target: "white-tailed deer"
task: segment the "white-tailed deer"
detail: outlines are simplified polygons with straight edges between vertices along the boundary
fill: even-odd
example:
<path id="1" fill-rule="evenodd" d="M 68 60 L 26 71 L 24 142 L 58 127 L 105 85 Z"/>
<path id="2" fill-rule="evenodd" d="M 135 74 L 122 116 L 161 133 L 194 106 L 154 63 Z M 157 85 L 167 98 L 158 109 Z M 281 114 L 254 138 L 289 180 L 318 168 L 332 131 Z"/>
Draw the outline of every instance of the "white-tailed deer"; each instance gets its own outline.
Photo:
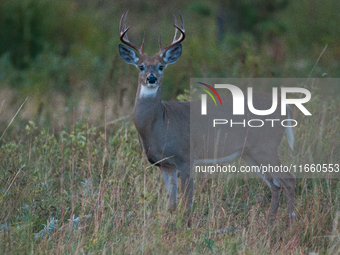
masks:
<path id="1" fill-rule="evenodd" d="M 180 12 L 181 27 L 178 26 L 175 16 L 175 35 L 172 43 L 163 49 L 159 36 L 160 52 L 151 57 L 143 52 L 144 38 L 141 47 L 137 47 L 128 40 L 126 22 L 128 11 L 121 16 L 120 27 L 120 40 L 129 47 L 119 44 L 119 52 L 121 57 L 126 63 L 134 65 L 139 69 L 138 87 L 134 107 L 134 123 L 138 132 L 140 143 L 149 162 L 160 168 L 166 187 L 169 210 L 175 210 L 177 197 L 177 171 L 181 182 L 181 188 L 183 195 L 183 201 L 188 213 L 188 226 L 191 226 L 191 211 L 193 196 L 193 179 L 190 175 L 191 163 L 193 159 L 202 159 L 202 153 L 198 151 L 190 151 L 190 145 L 194 148 L 202 148 L 202 133 L 196 135 L 197 139 L 190 142 L 190 132 L 202 132 L 211 128 L 200 114 L 201 107 L 199 101 L 185 102 L 161 102 L 161 89 L 163 78 L 163 72 L 167 65 L 175 63 L 180 57 L 182 52 L 181 42 L 185 39 L 185 32 L 183 19 Z M 229 161 L 240 155 L 250 165 L 256 166 L 265 165 L 280 166 L 281 162 L 278 156 L 278 148 L 280 144 L 285 130 L 282 126 L 273 127 L 254 128 L 242 128 L 224 129 L 223 142 L 219 141 L 221 147 L 219 151 L 220 157 Z M 295 177 L 289 173 L 279 173 L 269 174 L 265 176 L 260 173 L 261 178 L 268 184 L 272 195 L 269 216 L 271 220 L 275 217 L 279 203 L 279 191 L 282 186 L 287 195 L 288 207 L 288 224 L 294 219 L 294 213 Z M 253 102 L 262 109 L 267 109 L 271 107 L 272 100 L 271 95 L 265 93 L 253 92 Z M 232 117 L 232 99 L 230 95 L 223 98 L 223 108 L 227 120 Z M 190 128 L 190 108 L 196 112 L 199 129 Z M 279 114 L 279 108 L 273 113 L 265 118 L 272 119 L 280 119 L 284 117 Z M 294 138 L 290 127 L 286 129 L 291 148 L 293 147 Z M 250 118 L 254 115 L 248 111 L 245 115 Z M 212 111 L 208 113 L 212 119 L 214 114 Z M 205 153 L 205 157 L 214 157 Z M 262 116 L 256 116 L 257 120 Z M 179 30 L 180 35 L 176 36 Z M 212 102 L 208 101 L 208 106 Z"/>

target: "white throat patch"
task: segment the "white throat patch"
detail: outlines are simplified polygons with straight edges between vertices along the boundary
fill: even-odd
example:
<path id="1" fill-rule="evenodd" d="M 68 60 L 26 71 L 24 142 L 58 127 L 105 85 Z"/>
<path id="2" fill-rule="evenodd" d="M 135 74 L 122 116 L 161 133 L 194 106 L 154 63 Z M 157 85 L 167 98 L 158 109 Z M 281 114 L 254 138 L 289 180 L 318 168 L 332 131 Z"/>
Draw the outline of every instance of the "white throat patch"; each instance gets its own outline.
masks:
<path id="1" fill-rule="evenodd" d="M 155 97 L 157 93 L 158 89 L 158 86 L 157 86 L 153 88 L 152 88 L 145 86 L 141 85 L 141 89 L 140 91 L 139 98 L 150 97 Z"/>

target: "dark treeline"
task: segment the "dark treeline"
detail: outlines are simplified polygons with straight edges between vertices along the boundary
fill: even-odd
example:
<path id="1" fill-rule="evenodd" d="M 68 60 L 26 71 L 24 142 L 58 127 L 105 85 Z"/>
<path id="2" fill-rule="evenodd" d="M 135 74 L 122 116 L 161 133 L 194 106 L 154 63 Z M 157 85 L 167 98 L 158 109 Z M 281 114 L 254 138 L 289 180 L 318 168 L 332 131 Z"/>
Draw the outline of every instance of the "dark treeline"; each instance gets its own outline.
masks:
<path id="1" fill-rule="evenodd" d="M 83 116 L 92 116 L 94 112 L 104 112 L 105 105 L 109 106 L 111 117 L 128 112 L 134 100 L 137 73 L 134 68 L 125 65 L 118 55 L 118 27 L 120 16 L 124 11 L 129 10 L 128 23 L 131 27 L 129 32 L 130 40 L 137 44 L 141 43 L 144 32 L 146 32 L 146 52 L 151 55 L 158 51 L 158 37 L 161 33 L 163 44 L 170 43 L 174 32 L 172 12 L 177 15 L 178 8 L 183 14 L 187 35 L 181 60 L 166 70 L 163 92 L 163 99 L 174 100 L 189 88 L 189 79 L 195 77 L 308 77 L 317 59 L 327 44 L 327 49 L 313 71 L 312 77 L 339 77 L 340 40 L 338 12 L 340 5 L 339 1 L 333 0 L 322 1 L 259 0 L 253 1 L 217 0 L 208 2 L 202 1 L 172 1 L 162 2 L 153 0 L 136 2 L 131 0 L 119 2 L 104 0 L 89 1 L 69 0 L 58 1 L 40 0 L 5 0 L 0 2 L 0 91 L 12 91 L 4 106 L 17 108 L 17 103 L 22 101 L 28 95 L 34 98 L 27 111 L 30 117 L 41 123 L 53 124 L 51 112 L 57 115 L 61 113 L 68 115 L 82 107 Z M 58 98 L 57 102 L 51 102 L 50 98 Z M 61 108 L 57 114 L 55 105 Z"/>

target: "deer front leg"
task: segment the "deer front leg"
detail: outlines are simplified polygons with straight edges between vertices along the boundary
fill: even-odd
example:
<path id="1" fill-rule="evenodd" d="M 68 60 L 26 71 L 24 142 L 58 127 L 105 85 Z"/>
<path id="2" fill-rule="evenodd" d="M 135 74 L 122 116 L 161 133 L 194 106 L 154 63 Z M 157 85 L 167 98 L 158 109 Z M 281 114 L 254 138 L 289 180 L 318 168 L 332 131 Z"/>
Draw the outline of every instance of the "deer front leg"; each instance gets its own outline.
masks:
<path id="1" fill-rule="evenodd" d="M 269 180 L 271 181 L 271 186 L 272 198 L 270 212 L 269 214 L 270 218 L 270 224 L 273 221 L 276 213 L 279 202 L 278 199 L 279 199 L 278 190 L 279 192 L 279 187 L 283 187 L 287 197 L 288 220 L 288 223 L 287 221 L 288 226 L 294 223 L 295 216 L 294 212 L 295 184 L 295 180 L 292 176 L 287 174 L 289 178 L 273 179 Z"/>
<path id="2" fill-rule="evenodd" d="M 177 173 L 176 169 L 161 169 L 162 174 L 166 189 L 167 197 L 168 210 L 171 212 L 175 211 L 176 210 L 177 192 Z"/>
<path id="3" fill-rule="evenodd" d="M 271 198 L 271 203 L 270 208 L 268 221 L 269 225 L 272 225 L 274 223 L 275 219 L 275 218 L 279 204 L 279 190 L 280 190 L 279 186 L 276 186 L 272 179 L 269 180 L 270 184 L 270 188 L 272 197 Z"/>
<path id="4" fill-rule="evenodd" d="M 181 183 L 182 199 L 182 203 L 186 213 L 188 226 L 190 229 L 192 222 L 192 213 L 193 193 L 193 178 L 190 178 L 190 174 L 188 173 L 184 173 L 180 172 L 179 175 L 180 175 Z"/>
<path id="5" fill-rule="evenodd" d="M 283 183 L 283 187 L 287 196 L 287 200 L 288 216 L 288 225 L 290 225 L 294 223 L 295 217 L 294 209 L 295 205 L 294 206 L 295 192 L 295 177 L 294 179 L 293 176 L 291 178 L 283 179 L 280 181 Z"/>

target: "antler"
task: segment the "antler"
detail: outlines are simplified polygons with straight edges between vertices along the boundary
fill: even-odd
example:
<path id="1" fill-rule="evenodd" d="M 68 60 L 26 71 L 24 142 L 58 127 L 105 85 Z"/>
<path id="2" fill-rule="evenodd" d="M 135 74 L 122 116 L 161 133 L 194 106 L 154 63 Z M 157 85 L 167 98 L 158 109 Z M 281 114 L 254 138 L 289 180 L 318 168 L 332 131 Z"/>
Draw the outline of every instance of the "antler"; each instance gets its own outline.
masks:
<path id="1" fill-rule="evenodd" d="M 143 41 L 141 47 L 138 47 L 130 42 L 127 36 L 127 31 L 128 31 L 130 27 L 127 27 L 126 29 L 126 21 L 128 13 L 128 11 L 124 12 L 121 18 L 119 27 L 120 39 L 123 43 L 129 46 L 137 51 L 141 55 L 139 56 L 143 55 L 144 44 L 145 40 L 145 33 L 144 36 Z"/>
<path id="2" fill-rule="evenodd" d="M 159 44 L 161 55 L 169 49 L 177 44 L 178 44 L 184 40 L 185 38 L 185 31 L 183 19 L 180 11 L 178 10 L 180 16 L 181 22 L 181 27 L 183 28 L 178 27 L 177 22 L 177 20 L 174 14 L 173 15 L 175 23 L 174 26 L 176 28 L 175 33 L 173 40 L 173 42 L 169 45 L 167 47 L 163 48 L 161 44 L 161 36 L 159 36 Z M 178 30 L 182 33 L 181 34 L 178 39 L 176 39 Z"/>

